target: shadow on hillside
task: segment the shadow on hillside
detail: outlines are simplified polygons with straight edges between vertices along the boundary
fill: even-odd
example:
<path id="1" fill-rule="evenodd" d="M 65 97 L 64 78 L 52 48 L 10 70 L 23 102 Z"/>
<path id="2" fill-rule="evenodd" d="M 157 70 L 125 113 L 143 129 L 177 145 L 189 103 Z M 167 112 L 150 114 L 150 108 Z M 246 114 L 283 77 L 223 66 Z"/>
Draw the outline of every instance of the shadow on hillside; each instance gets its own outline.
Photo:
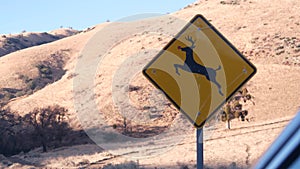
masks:
<path id="1" fill-rule="evenodd" d="M 20 116 L 18 112 L 15 112 L 9 109 L 0 109 L 0 158 L 3 153 L 5 160 L 0 160 L 0 167 L 2 164 L 7 167 L 11 165 L 20 165 L 37 167 L 41 167 L 51 159 L 74 157 L 94 154 L 104 151 L 101 148 L 94 144 L 94 143 L 83 130 L 75 130 L 70 127 L 67 120 L 68 110 L 57 105 L 44 108 L 36 108 L 24 116 Z M 70 164 L 70 166 L 75 167 L 82 164 Z"/>
<path id="2" fill-rule="evenodd" d="M 139 165 L 138 162 L 130 161 L 129 162 L 125 162 L 120 164 L 114 164 L 116 165 L 110 164 L 108 164 L 103 166 L 102 165 L 103 169 L 172 169 L 195 169 L 197 168 L 196 164 L 190 164 L 178 163 L 174 165 L 166 166 L 161 166 L 159 165 L 155 166 L 150 165 L 152 166 Z M 244 166 L 242 167 L 233 162 L 229 165 L 204 165 L 204 169 L 239 169 L 250 168 Z M 90 165 L 92 166 L 88 166 L 87 168 L 93 168 L 96 166 Z"/>
<path id="3" fill-rule="evenodd" d="M 24 85 L 23 87 L 19 89 L 13 88 L 0 88 L 0 104 L 6 104 L 12 99 L 26 95 L 30 95 L 42 89 L 48 85 L 60 80 L 65 74 L 66 70 L 64 69 L 65 63 L 68 57 L 70 49 L 64 49 L 66 50 L 61 50 L 54 53 L 50 54 L 50 56 L 47 60 L 41 61 L 36 65 L 30 65 L 35 67 L 38 71 L 38 75 L 34 77 L 30 77 L 30 74 L 18 74 L 18 79 L 22 81 L 23 81 Z"/>
<path id="4" fill-rule="evenodd" d="M 32 33 L 24 36 L 24 33 L 26 32 L 19 33 L 21 34 L 10 36 L 2 35 L 2 44 L 1 42 L 2 49 L 0 53 L 0 57 L 11 53 L 17 51 L 27 48 L 41 45 L 56 41 L 63 38 L 70 36 L 74 33 L 72 33 L 69 35 L 54 35 L 46 32 L 40 33 Z"/>
<path id="5" fill-rule="evenodd" d="M 36 109 L 32 112 L 23 117 L 18 115 L 19 114 L 8 109 L 0 110 L 0 153 L 6 156 L 10 156 L 18 154 L 22 152 L 26 153 L 34 149 L 42 146 L 44 152 L 58 148 L 64 146 L 70 146 L 84 144 L 89 144 L 94 143 L 87 135 L 83 130 L 73 130 L 64 119 L 65 119 L 65 114 L 68 110 L 58 106 L 48 107 L 49 108 Z"/>
<path id="6" fill-rule="evenodd" d="M 229 165 L 204 165 L 204 169 L 246 169 L 250 167 L 240 166 L 239 166 L 234 163 L 233 163 Z M 157 166 L 157 169 L 166 169 L 164 168 L 171 169 L 169 168 L 176 169 L 197 169 L 197 166 L 194 164 L 176 164 L 178 165 L 168 166 Z M 148 169 L 146 166 L 144 169 Z M 142 169 L 142 167 L 138 168 L 141 169 Z"/>

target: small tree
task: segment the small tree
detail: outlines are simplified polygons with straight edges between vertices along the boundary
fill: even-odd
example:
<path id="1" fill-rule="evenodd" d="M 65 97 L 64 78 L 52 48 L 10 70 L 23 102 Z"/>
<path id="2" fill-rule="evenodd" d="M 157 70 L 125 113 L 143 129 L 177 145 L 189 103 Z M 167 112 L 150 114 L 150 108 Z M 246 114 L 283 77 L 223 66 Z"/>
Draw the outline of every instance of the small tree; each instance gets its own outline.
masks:
<path id="1" fill-rule="evenodd" d="M 127 129 L 128 126 L 127 119 L 126 117 L 123 117 L 123 132 L 126 133 L 127 133 L 128 130 Z"/>
<path id="2" fill-rule="evenodd" d="M 65 134 L 68 127 L 68 124 L 65 122 L 66 118 L 67 109 L 64 108 L 57 105 L 53 106 L 49 106 L 46 108 L 36 108 L 31 112 L 25 116 L 26 122 L 33 126 L 34 130 L 34 135 L 40 142 L 43 148 L 43 152 L 47 152 L 47 144 L 49 143 L 57 140 L 61 142 L 63 137 Z"/>
<path id="3" fill-rule="evenodd" d="M 242 89 L 238 91 L 236 95 L 231 98 L 223 107 L 220 115 L 221 117 L 221 121 L 226 122 L 227 122 L 227 128 L 229 129 L 231 128 L 230 123 L 230 121 L 236 118 L 241 119 L 241 121 L 249 121 L 249 119 L 245 117 L 248 115 L 248 110 L 243 110 L 243 104 L 249 101 L 253 103 L 254 106 L 255 104 L 253 100 L 253 96 L 248 92 L 247 88 L 242 88 Z"/>
<path id="4" fill-rule="evenodd" d="M 13 111 L 8 108 L 6 109 L 1 109 L 0 107 L 0 154 L 3 154 L 7 156 L 16 154 L 22 151 L 24 152 L 29 151 L 33 144 L 31 140 L 32 139 L 23 139 L 28 136 L 28 132 L 26 131 L 26 127 L 23 120 L 21 116 L 18 115 L 18 113 Z"/>

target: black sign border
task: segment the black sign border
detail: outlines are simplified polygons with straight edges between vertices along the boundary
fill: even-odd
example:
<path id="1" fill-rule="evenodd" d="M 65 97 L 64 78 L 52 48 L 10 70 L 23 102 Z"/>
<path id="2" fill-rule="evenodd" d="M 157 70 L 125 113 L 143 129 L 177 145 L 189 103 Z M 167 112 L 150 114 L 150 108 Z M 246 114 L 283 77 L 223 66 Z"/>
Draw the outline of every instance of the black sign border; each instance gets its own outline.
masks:
<path id="1" fill-rule="evenodd" d="M 203 15 L 199 14 L 197 14 L 192 18 L 190 22 L 188 22 L 180 32 L 162 49 L 148 64 L 144 67 L 142 72 L 145 77 L 157 88 L 162 91 L 175 107 L 181 112 L 187 116 L 189 120 L 193 123 L 196 128 L 202 128 L 204 125 L 207 119 L 208 119 L 214 115 L 240 88 L 254 76 L 257 72 L 257 70 L 255 66 L 244 56 L 220 33 Z M 175 101 L 166 93 L 162 89 L 146 72 L 146 71 L 163 53 L 166 50 L 185 32 L 187 28 L 195 22 L 198 18 L 201 18 L 218 36 L 230 47 L 253 69 L 253 72 L 249 75 L 247 79 L 246 79 L 231 93 L 230 94 L 213 112 L 209 113 L 207 118 L 200 124 L 198 124 L 190 117 L 188 115 L 183 109 L 181 109 L 179 105 L 177 105 Z"/>

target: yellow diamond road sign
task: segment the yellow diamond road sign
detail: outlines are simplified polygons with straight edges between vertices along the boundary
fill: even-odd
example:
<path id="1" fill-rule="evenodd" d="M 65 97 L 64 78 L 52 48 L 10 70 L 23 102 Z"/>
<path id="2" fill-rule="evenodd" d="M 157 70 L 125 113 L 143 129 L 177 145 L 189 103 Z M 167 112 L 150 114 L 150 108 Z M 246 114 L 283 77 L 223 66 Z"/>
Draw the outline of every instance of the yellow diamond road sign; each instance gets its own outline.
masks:
<path id="1" fill-rule="evenodd" d="M 223 104 L 244 84 L 256 73 L 256 68 L 219 32 L 201 15 L 196 15 L 159 53 L 154 59 L 147 64 L 142 73 L 158 88 L 163 91 L 170 101 L 193 122 L 196 127 L 201 128 L 207 119 L 220 109 Z"/>

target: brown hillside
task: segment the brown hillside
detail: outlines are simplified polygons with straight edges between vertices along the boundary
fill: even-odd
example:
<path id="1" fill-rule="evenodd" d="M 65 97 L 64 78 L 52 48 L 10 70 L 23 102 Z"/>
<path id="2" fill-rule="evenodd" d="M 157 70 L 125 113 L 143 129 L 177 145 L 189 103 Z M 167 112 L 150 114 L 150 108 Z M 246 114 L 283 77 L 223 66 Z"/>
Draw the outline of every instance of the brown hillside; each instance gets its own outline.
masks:
<path id="1" fill-rule="evenodd" d="M 41 45 L 47 43 L 55 41 L 65 37 L 71 36 L 79 32 L 76 30 L 63 28 L 61 29 L 55 30 L 48 33 L 47 32 L 41 33 L 24 32 L 19 34 L 7 35 L 1 35 L 0 40 L 0 57 L 13 52 L 30 47 L 35 46 Z"/>

